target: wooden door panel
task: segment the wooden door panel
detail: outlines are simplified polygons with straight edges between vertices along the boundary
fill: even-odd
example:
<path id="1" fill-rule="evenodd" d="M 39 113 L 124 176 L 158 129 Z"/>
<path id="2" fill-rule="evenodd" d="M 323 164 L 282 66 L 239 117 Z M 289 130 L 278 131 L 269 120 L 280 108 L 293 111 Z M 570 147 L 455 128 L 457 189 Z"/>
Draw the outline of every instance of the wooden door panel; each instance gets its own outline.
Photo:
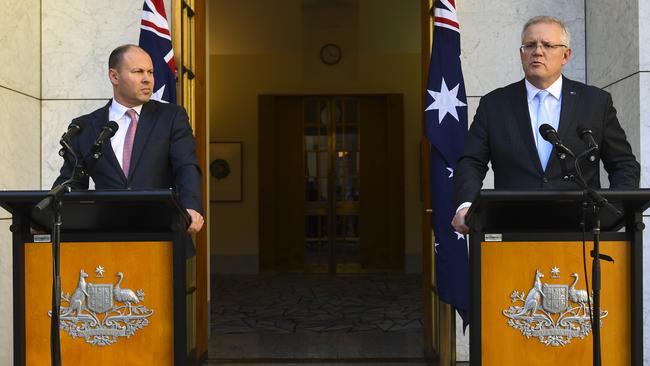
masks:
<path id="1" fill-rule="evenodd" d="M 259 139 L 260 239 L 260 269 L 264 271 L 294 271 L 303 269 L 303 194 L 302 169 L 303 165 L 302 148 L 302 102 L 300 97 L 280 96 L 259 96 Z"/>
<path id="2" fill-rule="evenodd" d="M 389 96 L 374 96 L 361 98 L 360 106 L 361 136 L 361 152 L 360 156 L 361 184 L 360 204 L 361 208 L 360 226 L 362 266 L 366 269 L 381 269 L 404 270 L 404 249 L 403 154 L 403 108 L 401 95 L 391 95 Z"/>

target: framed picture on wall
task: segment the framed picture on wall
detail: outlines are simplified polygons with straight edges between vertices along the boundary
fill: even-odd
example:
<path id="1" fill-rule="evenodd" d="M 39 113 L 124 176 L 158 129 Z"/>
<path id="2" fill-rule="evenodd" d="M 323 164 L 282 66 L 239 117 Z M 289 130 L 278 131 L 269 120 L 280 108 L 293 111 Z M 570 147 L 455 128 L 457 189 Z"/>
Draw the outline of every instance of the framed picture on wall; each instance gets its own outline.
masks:
<path id="1" fill-rule="evenodd" d="M 243 199 L 242 193 L 243 187 L 243 153 L 242 142 L 210 142 L 210 163 L 209 167 L 210 181 L 210 201 L 219 202 L 241 202 Z"/>

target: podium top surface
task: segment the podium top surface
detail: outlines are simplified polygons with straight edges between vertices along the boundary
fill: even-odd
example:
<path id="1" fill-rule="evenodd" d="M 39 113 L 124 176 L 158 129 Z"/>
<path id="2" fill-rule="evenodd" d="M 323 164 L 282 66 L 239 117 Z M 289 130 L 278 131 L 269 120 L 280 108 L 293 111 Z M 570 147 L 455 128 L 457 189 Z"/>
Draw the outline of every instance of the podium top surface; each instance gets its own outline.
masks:
<path id="1" fill-rule="evenodd" d="M 481 190 L 469 210 L 469 219 L 470 225 L 475 225 L 479 219 L 483 230 L 499 230 L 528 231 L 533 230 L 575 232 L 579 231 L 583 215 L 583 202 L 591 201 L 582 190 L 551 191 L 516 191 L 494 190 Z M 609 231 L 615 231 L 624 226 L 627 217 L 637 212 L 642 212 L 650 207 L 650 189 L 639 189 L 635 190 L 597 190 L 596 192 L 621 211 L 622 215 L 616 216 L 604 208 L 600 209 L 599 215 L 602 230 Z M 585 215 L 587 228 L 593 227 L 593 216 L 590 210 Z"/>
<path id="2" fill-rule="evenodd" d="M 174 193 L 170 190 L 85 190 L 67 193 L 62 196 L 62 206 L 61 210 L 63 231 L 95 231 L 100 230 L 123 231 L 173 231 L 178 225 L 184 229 L 189 222 L 189 217 L 185 209 L 181 207 Z M 35 208 L 36 204 L 48 195 L 48 191 L 0 191 L 0 206 L 8 211 L 13 215 L 18 215 L 28 218 L 34 227 L 50 230 L 52 225 L 53 211 L 51 206 L 42 211 Z"/>

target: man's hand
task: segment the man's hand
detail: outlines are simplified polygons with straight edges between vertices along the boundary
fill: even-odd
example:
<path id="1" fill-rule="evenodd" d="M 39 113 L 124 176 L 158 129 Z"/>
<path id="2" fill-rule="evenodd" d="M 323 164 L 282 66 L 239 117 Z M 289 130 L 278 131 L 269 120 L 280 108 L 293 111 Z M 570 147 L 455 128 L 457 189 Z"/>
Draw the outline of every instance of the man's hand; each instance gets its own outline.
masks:
<path id="1" fill-rule="evenodd" d="M 465 221 L 467 213 L 470 207 L 466 207 L 459 210 L 455 215 L 451 223 L 454 229 L 458 232 L 465 235 L 469 234 L 469 227 L 467 226 Z"/>
<path id="2" fill-rule="evenodd" d="M 191 218 L 191 223 L 187 230 L 188 235 L 189 234 L 194 234 L 200 231 L 204 223 L 204 220 L 202 215 L 196 211 L 192 209 L 187 209 L 187 211 Z"/>

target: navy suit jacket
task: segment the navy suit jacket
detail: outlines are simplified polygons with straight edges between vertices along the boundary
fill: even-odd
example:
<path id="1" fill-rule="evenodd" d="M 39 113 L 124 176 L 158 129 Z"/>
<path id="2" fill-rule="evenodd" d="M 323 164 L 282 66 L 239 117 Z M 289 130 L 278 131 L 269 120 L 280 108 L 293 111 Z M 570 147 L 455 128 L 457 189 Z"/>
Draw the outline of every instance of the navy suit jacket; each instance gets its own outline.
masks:
<path id="1" fill-rule="evenodd" d="M 525 84 L 523 80 L 495 90 L 482 97 L 454 173 L 455 197 L 456 203 L 472 202 L 480 190 L 490 161 L 494 172 L 494 189 L 512 190 L 579 189 L 577 183 L 564 181 L 560 161 L 553 150 L 545 172 L 542 168 L 535 145 L 528 107 Z M 602 161 L 609 176 L 610 189 L 633 189 L 639 187 L 640 167 L 633 154 L 624 132 L 617 118 L 610 94 L 598 88 L 563 78 L 561 108 L 558 135 L 563 144 L 577 154 L 585 150 L 586 146 L 575 131 L 579 125 L 592 130 L 599 149 L 596 163 L 584 162 L 580 165 L 586 181 L 593 188 L 600 188 L 600 165 L 597 160 Z M 569 175 L 575 173 L 573 159 L 569 157 L 566 163 Z"/>
<path id="2" fill-rule="evenodd" d="M 195 142 L 185 109 L 177 105 L 150 101 L 143 105 L 139 118 L 132 153 L 130 169 L 128 177 L 124 174 L 111 145 L 109 140 L 102 147 L 103 156 L 92 166 L 88 165 L 88 172 L 95 183 L 95 189 L 167 189 L 172 188 L 178 193 L 181 203 L 184 208 L 203 212 L 201 200 L 201 172 L 197 162 Z M 77 118 L 72 121 L 85 126 L 81 133 L 72 139 L 72 145 L 76 152 L 87 156 L 97 136 L 108 121 L 109 104 L 89 114 Z M 60 170 L 60 174 L 54 184 L 55 186 L 69 178 L 74 170 L 72 164 L 66 162 Z M 87 177 L 74 187 L 80 189 L 88 189 Z"/>

